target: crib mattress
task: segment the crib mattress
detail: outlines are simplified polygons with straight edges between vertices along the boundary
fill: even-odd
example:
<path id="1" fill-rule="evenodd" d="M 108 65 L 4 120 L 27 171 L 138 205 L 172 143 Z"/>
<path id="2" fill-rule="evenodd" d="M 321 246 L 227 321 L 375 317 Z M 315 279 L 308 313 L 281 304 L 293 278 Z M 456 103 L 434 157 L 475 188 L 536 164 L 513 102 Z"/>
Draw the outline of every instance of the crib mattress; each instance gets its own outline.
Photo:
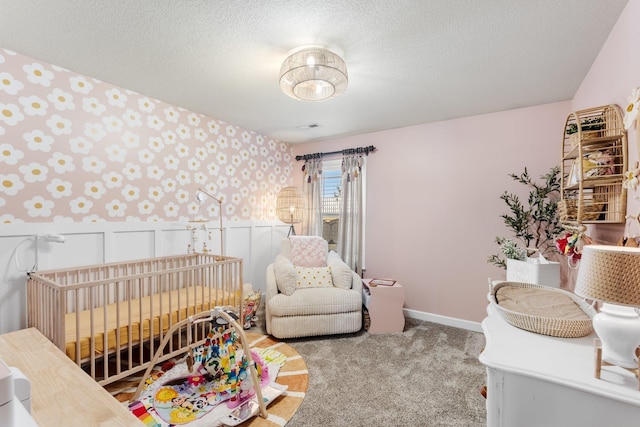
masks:
<path id="1" fill-rule="evenodd" d="M 91 336 L 93 331 L 94 339 L 94 349 L 96 357 L 105 353 L 105 331 L 107 331 L 107 345 L 108 351 L 125 348 L 130 344 L 134 346 L 151 337 L 152 331 L 154 337 L 166 332 L 175 323 L 197 313 L 222 305 L 233 305 L 236 295 L 218 290 L 209 295 L 209 288 L 201 286 L 187 288 L 132 300 L 106 306 L 106 328 L 105 324 L 105 307 L 100 307 L 93 309 L 93 325 L 91 321 L 91 311 L 87 310 L 77 313 L 70 313 L 65 316 L 66 353 L 72 360 L 77 361 L 77 342 L 80 342 L 80 361 L 87 360 L 91 354 Z M 79 324 L 79 334 L 76 333 L 76 324 Z M 160 296 L 162 296 L 162 313 L 160 303 Z"/>

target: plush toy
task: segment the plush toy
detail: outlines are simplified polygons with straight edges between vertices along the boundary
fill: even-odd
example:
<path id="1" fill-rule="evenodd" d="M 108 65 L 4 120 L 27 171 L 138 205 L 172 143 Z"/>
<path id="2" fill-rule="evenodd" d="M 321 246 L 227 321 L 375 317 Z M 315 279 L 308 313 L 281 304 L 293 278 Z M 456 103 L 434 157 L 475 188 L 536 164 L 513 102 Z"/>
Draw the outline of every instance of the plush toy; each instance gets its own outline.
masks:
<path id="1" fill-rule="evenodd" d="M 588 177 L 596 176 L 611 175 L 615 173 L 614 162 L 614 157 L 609 153 L 605 151 L 596 151 L 588 155 L 583 163 L 583 166 L 586 162 L 584 175 Z"/>
<path id="2" fill-rule="evenodd" d="M 242 314 L 242 320 L 243 328 L 248 329 L 256 325 L 257 318 L 256 314 L 260 304 L 261 296 L 260 292 L 254 292 L 252 285 L 249 283 L 245 283 L 243 289 L 244 312 Z"/>
<path id="3" fill-rule="evenodd" d="M 593 243 L 592 239 L 582 232 L 569 232 L 555 240 L 557 250 L 568 258 L 569 267 L 576 268 L 578 263 L 581 258 L 583 247 Z"/>

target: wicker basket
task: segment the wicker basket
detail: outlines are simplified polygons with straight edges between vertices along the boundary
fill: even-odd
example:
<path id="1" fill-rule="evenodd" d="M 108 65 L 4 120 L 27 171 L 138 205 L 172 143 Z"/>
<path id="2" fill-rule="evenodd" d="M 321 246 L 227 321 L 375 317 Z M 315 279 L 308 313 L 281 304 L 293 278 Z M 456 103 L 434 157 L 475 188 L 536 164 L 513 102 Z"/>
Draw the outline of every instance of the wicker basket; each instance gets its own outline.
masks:
<path id="1" fill-rule="evenodd" d="M 564 290 L 534 284 L 515 282 L 497 282 L 491 286 L 491 291 L 489 292 L 488 299 L 507 322 L 515 327 L 540 334 L 565 338 L 574 338 L 583 337 L 590 334 L 593 330 L 592 323 L 592 318 L 596 313 L 595 309 L 584 301 L 573 294 Z M 544 317 L 521 313 L 506 309 L 500 306 L 497 301 L 495 296 L 498 290 L 504 286 L 517 286 L 527 288 L 535 288 L 544 289 L 548 291 L 563 293 L 573 300 L 590 318 L 580 320 Z"/>
<path id="2" fill-rule="evenodd" d="M 563 199 L 558 202 L 558 210 L 560 222 L 573 221 L 577 221 L 578 209 L 578 204 L 576 199 Z M 583 205 L 581 221 L 589 221 L 598 220 L 603 210 L 604 204 L 605 203 L 591 200 L 589 201 L 584 201 Z"/>
<path id="3" fill-rule="evenodd" d="M 584 141 L 602 137 L 601 132 L 597 131 L 593 131 L 589 132 L 586 132 L 582 134 L 582 141 Z M 581 140 L 579 135 L 576 133 L 569 135 L 569 141 L 571 149 L 575 149 L 579 144 Z"/>

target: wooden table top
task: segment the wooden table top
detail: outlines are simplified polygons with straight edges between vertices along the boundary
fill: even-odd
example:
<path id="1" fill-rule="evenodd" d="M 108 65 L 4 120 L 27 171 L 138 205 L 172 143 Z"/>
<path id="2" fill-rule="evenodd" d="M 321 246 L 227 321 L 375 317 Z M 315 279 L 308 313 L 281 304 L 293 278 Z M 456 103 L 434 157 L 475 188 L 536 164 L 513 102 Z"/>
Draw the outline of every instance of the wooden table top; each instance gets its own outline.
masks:
<path id="1" fill-rule="evenodd" d="M 40 427 L 53 426 L 140 426 L 144 425 L 124 406 L 114 398 L 35 328 L 30 328 L 0 335 L 0 356 L 7 365 L 18 368 L 30 381 L 32 390 L 31 399 L 33 417 Z"/>

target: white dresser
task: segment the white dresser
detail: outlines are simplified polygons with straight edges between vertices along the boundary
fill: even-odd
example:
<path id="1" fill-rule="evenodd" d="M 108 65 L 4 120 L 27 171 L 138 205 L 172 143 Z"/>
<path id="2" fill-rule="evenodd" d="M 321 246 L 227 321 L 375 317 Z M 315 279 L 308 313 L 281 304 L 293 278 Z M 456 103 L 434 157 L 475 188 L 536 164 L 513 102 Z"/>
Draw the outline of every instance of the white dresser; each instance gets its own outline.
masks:
<path id="1" fill-rule="evenodd" d="M 595 334 L 581 338 L 555 338 L 522 330 L 508 324 L 490 304 L 487 316 L 482 323 L 487 345 L 478 360 L 487 367 L 487 427 L 494 427 L 596 427 L 640 426 L 640 393 L 637 380 L 634 375 L 618 367 L 603 367 L 600 381 L 594 377 L 594 352 L 593 341 Z"/>

